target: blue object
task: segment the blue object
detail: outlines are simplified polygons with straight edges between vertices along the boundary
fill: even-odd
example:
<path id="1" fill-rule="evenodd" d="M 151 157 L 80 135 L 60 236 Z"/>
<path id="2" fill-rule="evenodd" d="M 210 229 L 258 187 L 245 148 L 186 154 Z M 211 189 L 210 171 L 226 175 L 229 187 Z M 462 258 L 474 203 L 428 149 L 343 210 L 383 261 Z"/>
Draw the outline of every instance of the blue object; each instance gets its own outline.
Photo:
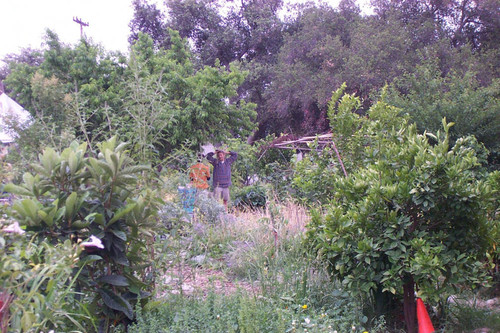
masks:
<path id="1" fill-rule="evenodd" d="M 183 208 L 188 214 L 192 214 L 193 213 L 196 194 L 196 189 L 195 187 L 191 188 L 187 187 L 178 187 L 178 191 L 183 207 Z"/>

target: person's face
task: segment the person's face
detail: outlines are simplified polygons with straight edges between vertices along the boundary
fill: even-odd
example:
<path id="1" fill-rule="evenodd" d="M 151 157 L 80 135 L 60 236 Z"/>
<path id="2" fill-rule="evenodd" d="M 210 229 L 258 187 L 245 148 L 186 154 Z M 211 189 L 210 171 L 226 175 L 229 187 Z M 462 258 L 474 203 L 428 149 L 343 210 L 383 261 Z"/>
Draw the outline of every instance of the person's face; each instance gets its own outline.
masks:
<path id="1" fill-rule="evenodd" d="M 221 161 L 223 161 L 225 158 L 225 153 L 220 151 L 218 152 L 217 153 L 217 158 Z"/>

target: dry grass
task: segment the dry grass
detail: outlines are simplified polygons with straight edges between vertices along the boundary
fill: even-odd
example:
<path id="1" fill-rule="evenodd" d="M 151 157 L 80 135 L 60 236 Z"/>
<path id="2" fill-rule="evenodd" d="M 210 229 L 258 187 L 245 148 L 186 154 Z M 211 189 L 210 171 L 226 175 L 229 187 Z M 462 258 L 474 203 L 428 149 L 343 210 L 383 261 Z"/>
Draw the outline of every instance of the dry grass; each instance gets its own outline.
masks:
<path id="1" fill-rule="evenodd" d="M 206 224 L 196 218 L 192 229 L 200 228 L 200 223 L 203 231 L 198 241 L 208 248 L 222 248 L 222 252 L 215 260 L 212 253 L 207 253 L 207 258 L 203 264 L 195 266 L 189 258 L 184 258 L 180 261 L 170 262 L 160 295 L 182 292 L 187 295 L 201 295 L 206 294 L 208 290 L 226 294 L 242 289 L 252 293 L 259 293 L 257 273 L 269 258 L 278 256 L 285 243 L 289 244 L 302 239 L 309 217 L 305 208 L 290 201 L 277 205 L 271 205 L 265 209 L 255 210 L 238 210 L 221 217 L 220 222 L 215 225 Z M 188 252 L 181 250 L 178 252 L 183 253 Z"/>
<path id="2" fill-rule="evenodd" d="M 246 210 L 234 212 L 235 221 L 229 221 L 225 223 L 225 227 L 230 234 L 237 235 L 253 235 L 253 238 L 265 243 L 274 243 L 278 241 L 293 239 L 302 236 L 306 229 L 306 226 L 309 221 L 309 217 L 305 208 L 290 201 L 278 205 L 274 205 L 258 210 Z"/>

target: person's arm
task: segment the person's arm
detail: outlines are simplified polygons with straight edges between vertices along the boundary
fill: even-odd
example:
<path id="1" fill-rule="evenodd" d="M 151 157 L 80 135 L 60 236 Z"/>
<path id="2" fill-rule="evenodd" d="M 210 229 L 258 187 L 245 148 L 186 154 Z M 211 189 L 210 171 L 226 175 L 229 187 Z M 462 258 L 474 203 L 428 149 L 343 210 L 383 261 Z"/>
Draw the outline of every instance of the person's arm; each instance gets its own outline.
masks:
<path id="1" fill-rule="evenodd" d="M 230 156 L 226 159 L 231 163 L 232 163 L 236 160 L 238 156 L 237 152 L 231 151 L 229 152 Z"/>
<path id="2" fill-rule="evenodd" d="M 214 157 L 213 158 L 214 152 L 210 152 L 206 155 L 206 159 L 212 164 L 214 164 L 216 161 Z"/>

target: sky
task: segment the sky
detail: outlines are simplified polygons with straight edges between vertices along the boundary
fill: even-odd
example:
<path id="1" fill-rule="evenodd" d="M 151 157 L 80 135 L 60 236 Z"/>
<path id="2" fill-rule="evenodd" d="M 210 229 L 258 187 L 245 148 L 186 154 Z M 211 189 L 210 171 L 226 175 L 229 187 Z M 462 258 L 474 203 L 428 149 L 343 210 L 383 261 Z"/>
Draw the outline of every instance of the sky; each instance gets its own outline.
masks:
<path id="1" fill-rule="evenodd" d="M 9 53 L 19 54 L 22 48 L 30 47 L 36 49 L 41 48 L 46 29 L 48 28 L 55 32 L 63 43 L 74 45 L 80 40 L 80 25 L 74 22 L 75 17 L 90 25 L 83 28 L 83 33 L 95 43 L 99 43 L 108 51 L 117 51 L 128 52 L 128 37 L 130 33 L 129 24 L 133 16 L 132 0 L 0 0 L 0 60 Z M 149 3 L 157 3 L 159 8 L 163 9 L 163 0 L 148 0 Z M 329 0 L 324 1 L 334 7 L 338 5 L 339 0 Z M 289 0 L 285 2 L 304 2 L 307 0 Z M 367 3 L 369 0 L 358 0 L 357 3 Z M 0 62 L 0 66 L 4 63 Z"/>

